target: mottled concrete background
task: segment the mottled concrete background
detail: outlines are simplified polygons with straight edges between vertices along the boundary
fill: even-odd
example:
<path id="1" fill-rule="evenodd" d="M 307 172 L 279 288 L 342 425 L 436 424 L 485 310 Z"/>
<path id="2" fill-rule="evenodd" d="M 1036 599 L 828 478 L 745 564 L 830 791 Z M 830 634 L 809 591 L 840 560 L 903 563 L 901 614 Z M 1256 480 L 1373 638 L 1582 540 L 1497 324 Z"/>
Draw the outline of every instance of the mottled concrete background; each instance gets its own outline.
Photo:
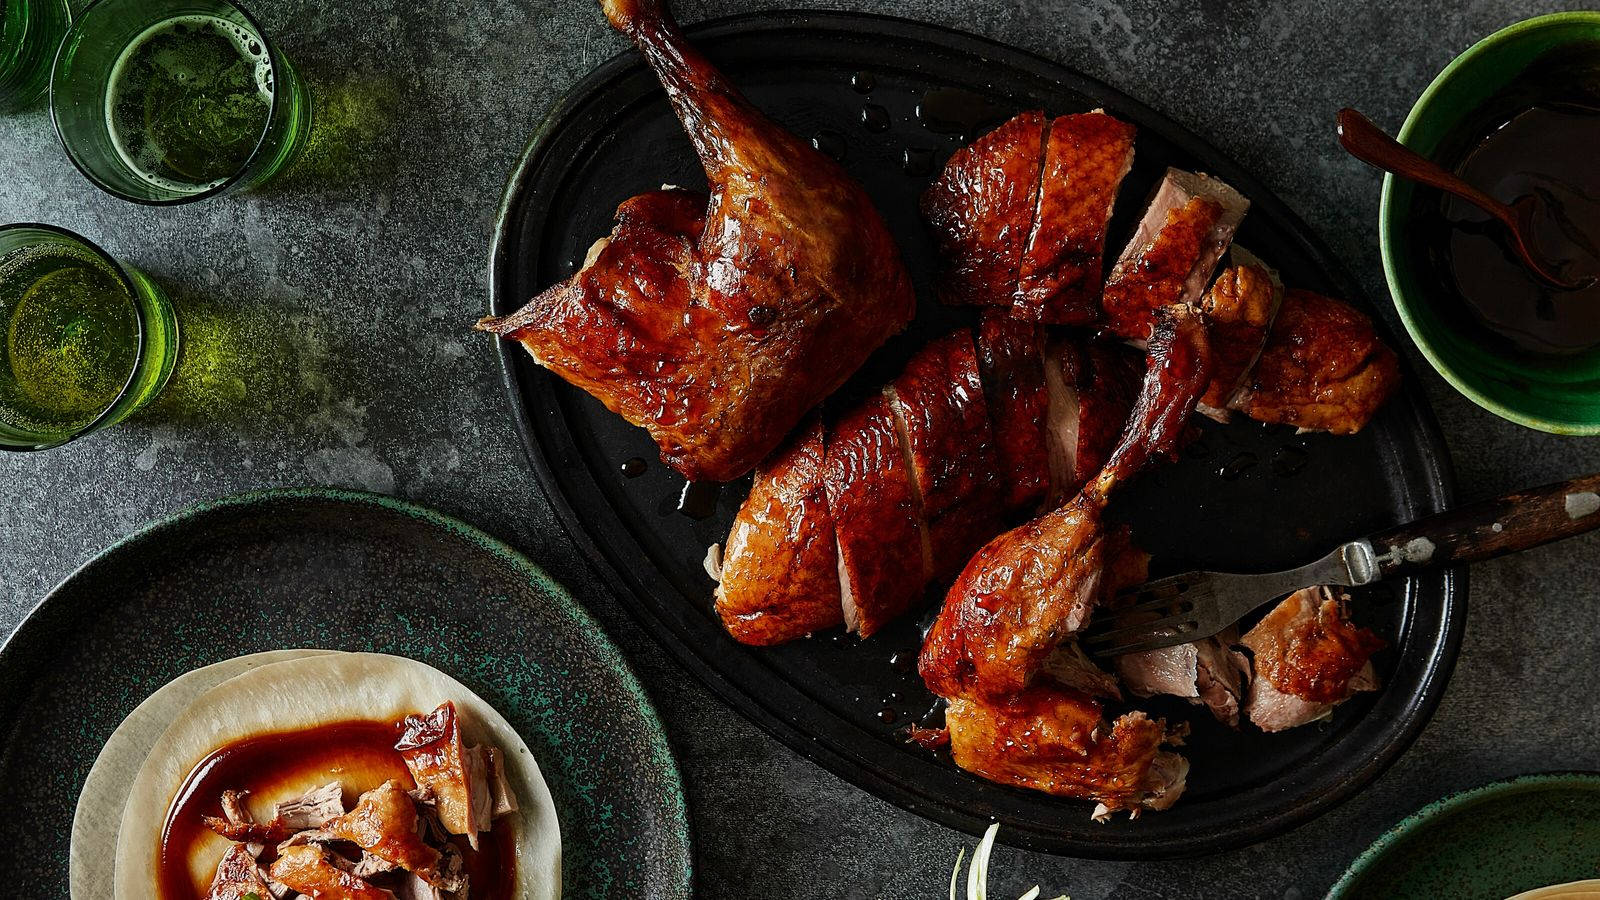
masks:
<path id="1" fill-rule="evenodd" d="M 394 493 L 462 517 L 526 550 L 610 623 L 662 710 L 687 777 L 705 896 L 941 897 L 955 851 L 969 840 L 874 799 L 806 762 L 725 709 L 665 656 L 608 598 L 565 541 L 531 476 L 512 428 L 491 343 L 462 329 L 486 309 L 485 269 L 492 219 L 506 174 L 541 114 L 570 83 L 622 47 L 587 0 L 437 0 L 428 4 L 258 0 L 252 5 L 327 103 L 320 114 L 337 128 L 288 179 L 265 193 L 171 209 L 145 209 L 101 196 L 71 168 L 41 111 L 0 119 L 0 221 L 52 221 L 85 233 L 155 276 L 177 296 L 195 352 L 160 405 L 113 432 L 43 455 L 0 454 L 0 628 L 9 629 L 51 586 L 99 549 L 144 523 L 202 499 L 268 486 L 335 484 Z M 1080 68 L 1167 112 L 1255 171 L 1333 245 L 1374 296 L 1384 296 L 1375 239 L 1378 176 L 1338 151 L 1331 132 L 1335 110 L 1351 103 L 1392 129 L 1433 73 L 1474 39 L 1551 3 L 1421 0 L 1399 10 L 1386 3 L 1060 0 L 850 0 L 826 4 L 902 15 L 983 33 Z M 1319 897 L 1354 854 L 1393 821 L 1436 796 L 1514 772 L 1600 768 L 1595 658 L 1600 648 L 1600 539 L 1589 537 L 1476 569 L 1466 649 L 1440 712 L 1414 749 L 1360 797 L 1301 829 L 1251 849 L 1202 861 L 1148 865 L 1080 861 L 1001 850 L 998 885 L 1015 893 L 1035 882 L 1078 899 L 1144 897 Z M 1426 385 L 1446 428 L 1466 499 L 1600 468 L 1600 443 L 1527 433 L 1471 406 L 1430 373 Z M 685 21 L 743 11 L 738 0 L 682 0 Z"/>

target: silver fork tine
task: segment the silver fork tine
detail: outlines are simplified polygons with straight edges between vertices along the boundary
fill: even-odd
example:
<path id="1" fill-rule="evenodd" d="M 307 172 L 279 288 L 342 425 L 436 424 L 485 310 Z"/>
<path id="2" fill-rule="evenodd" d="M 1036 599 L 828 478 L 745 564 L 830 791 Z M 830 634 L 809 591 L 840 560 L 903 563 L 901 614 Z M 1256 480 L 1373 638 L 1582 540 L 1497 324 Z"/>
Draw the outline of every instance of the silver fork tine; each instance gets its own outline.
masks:
<path id="1" fill-rule="evenodd" d="M 1145 641 L 1121 646 L 1114 648 L 1114 652 L 1105 653 L 1091 652 L 1092 656 L 1119 656 L 1167 648 L 1187 643 L 1200 639 L 1190 632 L 1172 635 L 1165 635 Z"/>
<path id="2" fill-rule="evenodd" d="M 1322 584 L 1353 586 L 1370 583 L 1379 577 L 1375 553 L 1367 541 L 1356 541 L 1341 546 L 1320 560 L 1296 569 L 1273 573 L 1242 575 L 1211 572 L 1192 572 L 1168 577 L 1119 592 L 1119 596 L 1148 598 L 1125 608 L 1098 612 L 1078 639 L 1090 655 L 1103 658 L 1175 646 L 1215 635 L 1258 607 L 1301 588 Z M 1154 620 L 1124 624 L 1129 614 L 1166 612 Z"/>

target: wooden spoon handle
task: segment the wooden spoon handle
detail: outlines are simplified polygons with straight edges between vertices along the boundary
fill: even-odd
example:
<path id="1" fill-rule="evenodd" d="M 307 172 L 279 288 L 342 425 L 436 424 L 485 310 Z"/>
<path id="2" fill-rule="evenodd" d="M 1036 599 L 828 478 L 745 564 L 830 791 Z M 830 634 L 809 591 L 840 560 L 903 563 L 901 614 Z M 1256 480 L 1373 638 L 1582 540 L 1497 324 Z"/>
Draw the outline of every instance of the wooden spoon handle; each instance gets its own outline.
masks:
<path id="1" fill-rule="evenodd" d="M 1600 472 L 1516 493 L 1454 509 L 1373 535 L 1368 539 L 1377 555 L 1378 568 L 1385 577 L 1434 567 L 1490 559 L 1600 528 Z"/>
<path id="2" fill-rule="evenodd" d="M 1353 156 L 1375 167 L 1461 197 L 1490 213 L 1515 230 L 1517 224 L 1513 212 L 1503 204 L 1469 184 L 1431 160 L 1405 147 L 1378 127 L 1356 109 L 1344 108 L 1338 113 L 1338 134 L 1341 145 Z"/>

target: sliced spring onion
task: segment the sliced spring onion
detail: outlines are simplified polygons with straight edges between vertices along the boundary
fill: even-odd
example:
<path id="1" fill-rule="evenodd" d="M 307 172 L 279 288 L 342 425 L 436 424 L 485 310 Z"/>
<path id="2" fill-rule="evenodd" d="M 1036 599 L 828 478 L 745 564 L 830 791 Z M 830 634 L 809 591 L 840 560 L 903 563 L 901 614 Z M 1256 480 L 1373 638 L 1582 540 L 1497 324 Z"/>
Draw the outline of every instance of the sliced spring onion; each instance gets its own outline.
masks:
<path id="1" fill-rule="evenodd" d="M 994 823 L 987 829 L 983 838 L 975 850 L 968 868 L 966 900 L 986 900 L 988 865 L 995 838 L 999 829 L 999 823 Z M 962 862 L 965 858 L 964 848 L 959 850 L 956 862 L 951 874 L 949 889 L 949 900 L 958 900 L 957 889 Z M 1022 895 L 1018 900 L 1038 900 L 1041 893 L 1040 887 L 1036 885 Z M 1061 895 L 1052 900 L 1071 900 L 1067 896 Z"/>

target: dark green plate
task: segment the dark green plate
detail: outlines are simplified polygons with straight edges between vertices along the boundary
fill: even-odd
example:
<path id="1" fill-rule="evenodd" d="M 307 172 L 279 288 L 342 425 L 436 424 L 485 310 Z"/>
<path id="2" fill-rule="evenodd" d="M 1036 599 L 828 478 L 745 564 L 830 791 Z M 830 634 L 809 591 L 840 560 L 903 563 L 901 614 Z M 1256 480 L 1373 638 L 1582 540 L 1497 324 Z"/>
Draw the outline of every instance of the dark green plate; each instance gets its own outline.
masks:
<path id="1" fill-rule="evenodd" d="M 1329 893 L 1329 900 L 1398 900 L 1446 898 L 1453 900 L 1499 900 L 1543 886 L 1600 877 L 1600 774 L 1560 773 L 1523 776 L 1477 788 L 1436 801 L 1395 826 L 1358 857 Z"/>
<path id="2" fill-rule="evenodd" d="M 555 799 L 562 828 L 564 897 L 687 898 L 691 889 L 690 837 L 681 781 L 659 720 L 628 665 L 594 620 L 559 586 L 512 548 L 457 520 L 392 498 L 347 491 L 308 489 L 251 494 L 202 504 L 137 532 L 96 557 L 51 592 L 0 650 L 0 868 L 0 883 L 31 897 L 67 897 L 69 835 L 79 788 L 106 737 L 143 698 L 173 678 L 195 668 L 246 653 L 296 647 L 387 652 L 419 659 L 457 677 L 505 715 L 532 748 Z"/>

